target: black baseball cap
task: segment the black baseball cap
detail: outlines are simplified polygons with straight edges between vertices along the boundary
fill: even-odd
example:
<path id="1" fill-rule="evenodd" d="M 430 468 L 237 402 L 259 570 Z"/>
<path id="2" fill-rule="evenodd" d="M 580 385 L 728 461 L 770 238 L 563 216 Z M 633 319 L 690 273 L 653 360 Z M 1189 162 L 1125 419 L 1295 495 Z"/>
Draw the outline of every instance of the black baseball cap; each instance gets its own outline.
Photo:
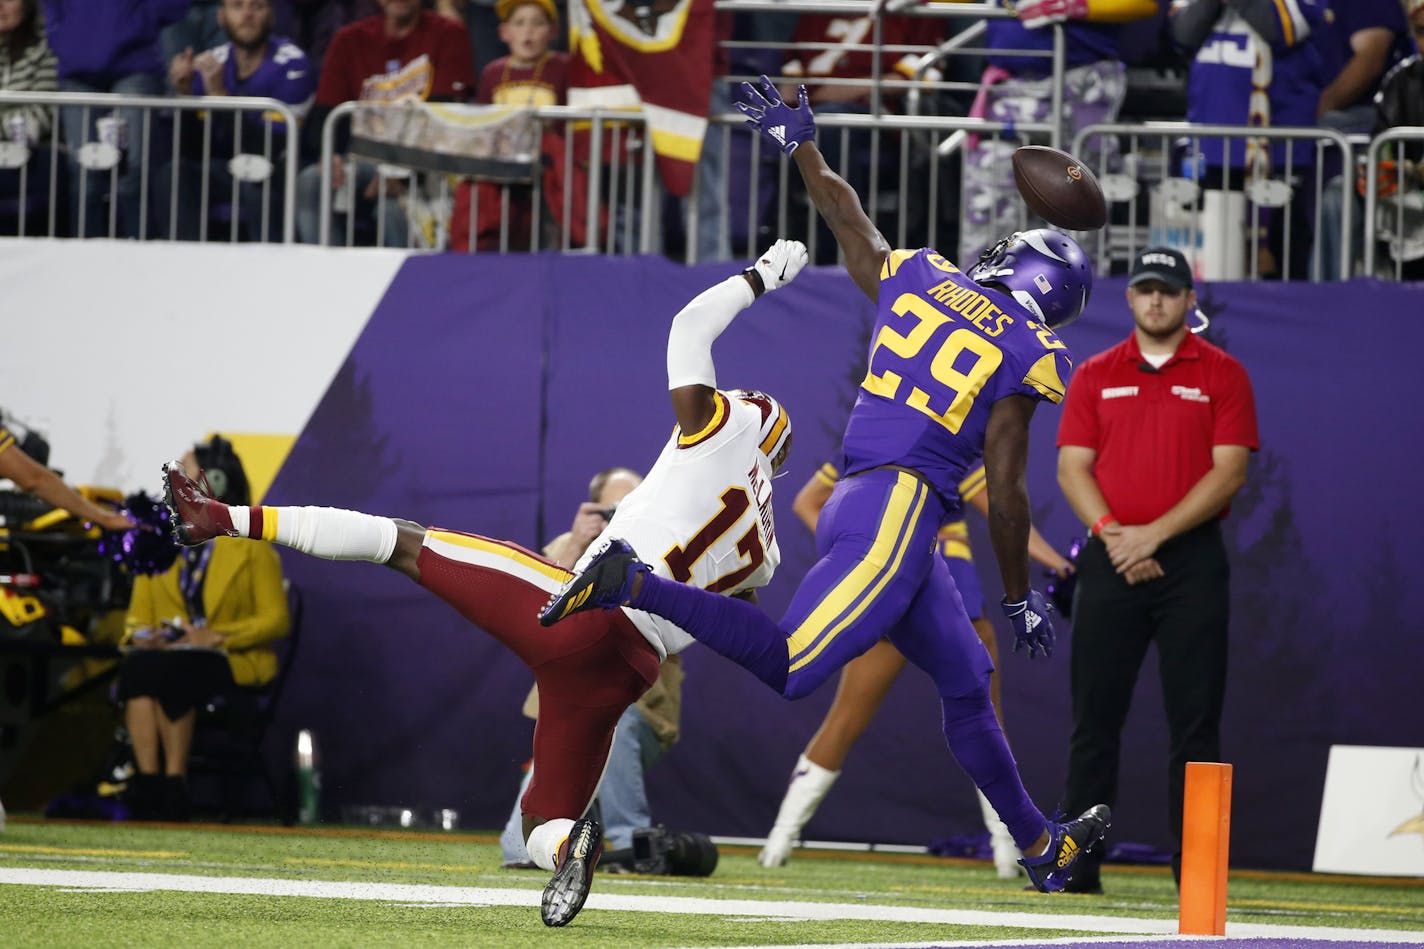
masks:
<path id="1" fill-rule="evenodd" d="M 1180 289 L 1192 289 L 1194 285 L 1192 270 L 1184 254 L 1175 249 L 1161 246 L 1153 246 L 1140 251 L 1135 258 L 1130 275 L 1129 287 L 1147 280 L 1157 280 Z"/>

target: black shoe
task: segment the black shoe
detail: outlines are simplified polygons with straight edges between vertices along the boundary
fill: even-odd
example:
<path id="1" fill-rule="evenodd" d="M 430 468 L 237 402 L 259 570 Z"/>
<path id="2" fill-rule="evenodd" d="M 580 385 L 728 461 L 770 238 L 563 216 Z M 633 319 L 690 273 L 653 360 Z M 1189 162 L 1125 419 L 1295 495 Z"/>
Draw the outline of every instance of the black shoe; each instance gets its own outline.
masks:
<path id="1" fill-rule="evenodd" d="M 165 776 L 162 794 L 162 802 L 159 814 L 161 820 L 172 822 L 187 822 L 191 820 L 192 812 L 191 800 L 185 778 L 181 776 Z"/>
<path id="2" fill-rule="evenodd" d="M 1107 805 L 1096 805 L 1074 820 L 1065 824 L 1049 821 L 1050 842 L 1046 851 L 1039 856 L 1022 858 L 1019 862 L 1025 869 L 1033 886 L 1041 892 L 1056 892 L 1064 890 L 1080 859 L 1102 840 L 1110 824 L 1111 812 Z"/>
<path id="3" fill-rule="evenodd" d="M 134 773 L 122 794 L 122 800 L 130 819 L 138 821 L 159 820 L 163 804 L 164 788 L 164 778 L 157 774 Z"/>
<path id="4" fill-rule="evenodd" d="M 587 899 L 595 869 L 602 852 L 601 828 L 597 820 L 586 818 L 575 822 L 567 838 L 559 849 L 555 874 L 544 889 L 541 901 L 541 915 L 545 925 L 553 927 L 566 925 L 578 914 Z"/>
<path id="5" fill-rule="evenodd" d="M 625 541 L 614 538 L 598 551 L 581 572 L 571 577 L 558 592 L 551 596 L 538 616 L 541 626 L 551 626 L 571 614 L 599 607 L 613 608 L 621 605 L 631 598 L 633 579 L 637 574 L 650 572 L 650 568 L 639 559 L 631 547 Z"/>

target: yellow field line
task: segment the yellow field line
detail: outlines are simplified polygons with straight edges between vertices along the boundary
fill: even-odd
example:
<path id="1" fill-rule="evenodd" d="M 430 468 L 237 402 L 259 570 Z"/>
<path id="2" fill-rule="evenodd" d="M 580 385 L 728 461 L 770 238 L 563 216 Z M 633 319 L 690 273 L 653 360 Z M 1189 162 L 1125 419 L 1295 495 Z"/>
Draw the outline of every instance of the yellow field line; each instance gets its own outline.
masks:
<path id="1" fill-rule="evenodd" d="M 159 858 L 176 859 L 190 856 L 187 852 L 127 850 L 104 848 L 77 848 L 36 845 L 0 844 L 0 852 L 54 854 L 96 856 Z"/>
<path id="2" fill-rule="evenodd" d="M 285 858 L 284 863 L 294 865 L 338 866 L 357 868 L 421 870 L 434 870 L 446 872 L 488 872 L 493 869 L 494 865 L 471 865 L 424 863 L 404 861 L 382 861 L 322 858 Z"/>

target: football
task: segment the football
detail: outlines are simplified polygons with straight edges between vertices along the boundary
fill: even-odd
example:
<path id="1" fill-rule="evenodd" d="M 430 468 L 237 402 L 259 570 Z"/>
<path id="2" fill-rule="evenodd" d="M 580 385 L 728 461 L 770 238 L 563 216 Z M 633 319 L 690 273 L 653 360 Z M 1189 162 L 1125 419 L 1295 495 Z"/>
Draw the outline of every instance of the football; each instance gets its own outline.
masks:
<path id="1" fill-rule="evenodd" d="M 1093 173 L 1083 164 L 1065 152 L 1045 146 L 1023 146 L 1015 150 L 1012 161 L 1015 181 L 1019 191 L 1031 211 L 1050 224 L 1070 230 L 1084 231 L 1103 227 L 1107 220 L 1107 206 L 1100 187 Z"/>

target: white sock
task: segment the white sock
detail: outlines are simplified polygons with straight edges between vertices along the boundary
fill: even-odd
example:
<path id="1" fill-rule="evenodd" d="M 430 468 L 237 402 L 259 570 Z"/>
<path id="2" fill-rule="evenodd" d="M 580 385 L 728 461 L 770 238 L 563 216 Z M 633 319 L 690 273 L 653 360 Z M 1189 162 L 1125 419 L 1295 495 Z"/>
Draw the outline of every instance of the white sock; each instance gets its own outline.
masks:
<path id="1" fill-rule="evenodd" d="M 816 764 L 803 754 L 799 758 L 775 822 L 773 832 L 791 837 L 798 835 L 814 813 L 839 776 L 840 771 L 831 771 Z"/>
<path id="2" fill-rule="evenodd" d="M 534 828 L 527 839 L 527 847 L 530 859 L 537 865 L 546 871 L 553 872 L 556 868 L 555 862 L 559 848 L 568 837 L 575 822 L 567 818 L 558 818 L 546 822 Z"/>
<path id="3" fill-rule="evenodd" d="M 349 510 L 321 507 L 233 507 L 228 508 L 235 529 L 241 534 L 275 542 L 314 556 L 335 560 L 361 560 L 385 564 L 394 553 L 399 530 L 392 519 Z M 246 523 L 239 523 L 239 514 Z"/>

